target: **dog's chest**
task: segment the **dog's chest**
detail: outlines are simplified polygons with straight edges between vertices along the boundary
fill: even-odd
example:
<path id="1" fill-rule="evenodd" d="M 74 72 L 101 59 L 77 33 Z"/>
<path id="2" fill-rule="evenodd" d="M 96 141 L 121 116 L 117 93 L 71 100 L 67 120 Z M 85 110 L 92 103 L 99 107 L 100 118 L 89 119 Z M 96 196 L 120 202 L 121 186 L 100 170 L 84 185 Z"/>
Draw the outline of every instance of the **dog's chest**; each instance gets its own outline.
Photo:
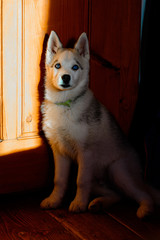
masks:
<path id="1" fill-rule="evenodd" d="M 88 133 L 87 128 L 87 126 L 86 126 L 79 121 L 78 122 L 77 114 L 76 112 L 72 112 L 72 110 L 67 107 L 55 106 L 46 106 L 45 108 L 44 121 L 44 125 L 43 127 L 46 135 L 53 144 L 58 145 L 59 148 L 64 151 L 74 152 L 75 153 L 79 147 L 84 145 L 86 141 Z"/>

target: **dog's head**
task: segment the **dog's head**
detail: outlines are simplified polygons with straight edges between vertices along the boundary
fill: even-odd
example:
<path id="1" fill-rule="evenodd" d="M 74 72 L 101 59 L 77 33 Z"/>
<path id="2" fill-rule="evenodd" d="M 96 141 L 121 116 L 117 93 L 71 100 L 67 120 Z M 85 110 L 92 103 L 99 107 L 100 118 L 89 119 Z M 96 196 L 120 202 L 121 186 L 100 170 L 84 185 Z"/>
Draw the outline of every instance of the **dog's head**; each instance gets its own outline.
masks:
<path id="1" fill-rule="evenodd" d="M 79 85 L 84 85 L 83 81 L 87 81 L 88 77 L 89 65 L 89 48 L 88 41 L 86 33 L 82 33 L 80 36 L 73 49 L 69 49 L 63 48 L 62 44 L 59 39 L 57 35 L 54 31 L 52 31 L 49 37 L 46 54 L 46 71 L 47 76 L 50 80 L 50 84 L 52 84 L 54 88 L 61 91 L 68 90 L 75 88 Z"/>

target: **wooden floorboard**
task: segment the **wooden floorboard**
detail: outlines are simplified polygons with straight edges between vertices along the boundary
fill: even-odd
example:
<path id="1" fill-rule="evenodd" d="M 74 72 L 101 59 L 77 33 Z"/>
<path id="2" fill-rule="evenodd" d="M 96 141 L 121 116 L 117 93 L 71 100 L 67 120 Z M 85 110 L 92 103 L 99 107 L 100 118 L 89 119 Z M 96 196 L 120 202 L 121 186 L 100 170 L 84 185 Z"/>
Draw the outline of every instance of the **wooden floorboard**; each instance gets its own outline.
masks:
<path id="1" fill-rule="evenodd" d="M 135 240 L 142 239 L 132 232 L 109 216 L 103 213 L 104 214 L 94 214 L 88 213 L 74 214 L 70 213 L 66 210 L 52 210 L 48 212 L 48 213 L 60 222 L 61 222 L 64 227 L 72 232 L 73 232 L 82 239 L 93 240 L 99 239 L 102 240 L 121 240 L 126 239 Z"/>
<path id="2" fill-rule="evenodd" d="M 138 219 L 136 215 L 137 207 L 138 206 L 134 203 L 130 201 L 126 201 L 118 204 L 111 208 L 108 212 L 109 216 L 110 216 L 118 222 L 125 226 L 132 231 L 138 235 L 142 238 L 146 240 L 160 240 L 160 208 L 157 207 L 156 206 L 153 214 L 147 218 L 143 220 Z"/>
<path id="3" fill-rule="evenodd" d="M 78 214 L 69 213 L 67 209 L 47 210 L 40 210 L 39 203 L 43 198 L 42 194 L 36 193 L 32 193 L 28 194 L 20 194 L 4 196 L 0 196 L 0 240 L 14 240 L 18 239 L 27 240 L 49 240 L 53 239 L 58 240 L 99 240 L 138 240 L 142 239 L 147 240 L 160 240 L 160 217 L 159 219 L 160 210 L 151 218 L 144 221 L 139 220 L 136 216 L 136 208 L 135 204 L 129 202 L 116 205 L 107 212 L 102 214 L 91 214 L 90 212 Z"/>
<path id="4" fill-rule="evenodd" d="M 23 199 L 23 200 L 18 197 L 17 200 L 15 198 L 12 203 L 12 198 L 10 198 L 10 203 L 7 198 L 8 206 L 6 203 L 1 205 L 0 216 L 0 240 L 14 240 L 18 239 L 33 240 L 49 240 L 53 239 L 62 240 L 78 240 L 79 238 L 69 231 L 68 231 L 58 222 L 45 211 L 41 210 L 39 206 L 39 201 L 31 198 L 27 199 Z"/>

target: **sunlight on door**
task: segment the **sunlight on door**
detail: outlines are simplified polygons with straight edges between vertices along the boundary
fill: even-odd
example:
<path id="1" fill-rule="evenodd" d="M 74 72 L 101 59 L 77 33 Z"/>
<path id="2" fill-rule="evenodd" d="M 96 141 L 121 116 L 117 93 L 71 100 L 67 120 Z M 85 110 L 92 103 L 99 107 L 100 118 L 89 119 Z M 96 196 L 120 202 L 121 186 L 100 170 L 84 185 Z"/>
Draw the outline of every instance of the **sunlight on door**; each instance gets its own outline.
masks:
<path id="1" fill-rule="evenodd" d="M 1 72 L 0 77 L 0 137 L 1 141 L 0 148 L 0 155 L 17 151 L 20 151 L 36 147 L 42 144 L 39 138 L 39 118 L 40 112 L 39 108 L 40 106 L 38 85 L 41 77 L 41 71 L 40 66 L 43 43 L 48 27 L 48 18 L 50 1 L 41 0 L 39 1 L 27 1 L 23 0 L 3 1 L 1 0 L 0 5 L 1 13 L 0 23 L 1 28 L 0 31 L 1 36 L 0 47 L 1 52 L 0 65 Z"/>

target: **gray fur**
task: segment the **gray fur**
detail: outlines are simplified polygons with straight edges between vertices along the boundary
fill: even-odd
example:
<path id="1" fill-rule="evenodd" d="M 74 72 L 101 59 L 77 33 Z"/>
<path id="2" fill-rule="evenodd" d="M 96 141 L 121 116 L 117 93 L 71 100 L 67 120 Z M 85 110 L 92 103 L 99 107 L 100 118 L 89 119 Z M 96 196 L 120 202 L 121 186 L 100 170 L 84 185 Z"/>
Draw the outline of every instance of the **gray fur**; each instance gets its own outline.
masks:
<path id="1" fill-rule="evenodd" d="M 87 123 L 88 125 L 93 124 L 97 122 L 100 122 L 101 120 L 102 114 L 101 110 L 101 106 L 99 102 L 94 98 L 93 98 L 91 103 L 90 104 L 87 109 L 85 109 L 84 113 L 83 113 L 81 118 L 80 121 L 83 121 Z"/>

